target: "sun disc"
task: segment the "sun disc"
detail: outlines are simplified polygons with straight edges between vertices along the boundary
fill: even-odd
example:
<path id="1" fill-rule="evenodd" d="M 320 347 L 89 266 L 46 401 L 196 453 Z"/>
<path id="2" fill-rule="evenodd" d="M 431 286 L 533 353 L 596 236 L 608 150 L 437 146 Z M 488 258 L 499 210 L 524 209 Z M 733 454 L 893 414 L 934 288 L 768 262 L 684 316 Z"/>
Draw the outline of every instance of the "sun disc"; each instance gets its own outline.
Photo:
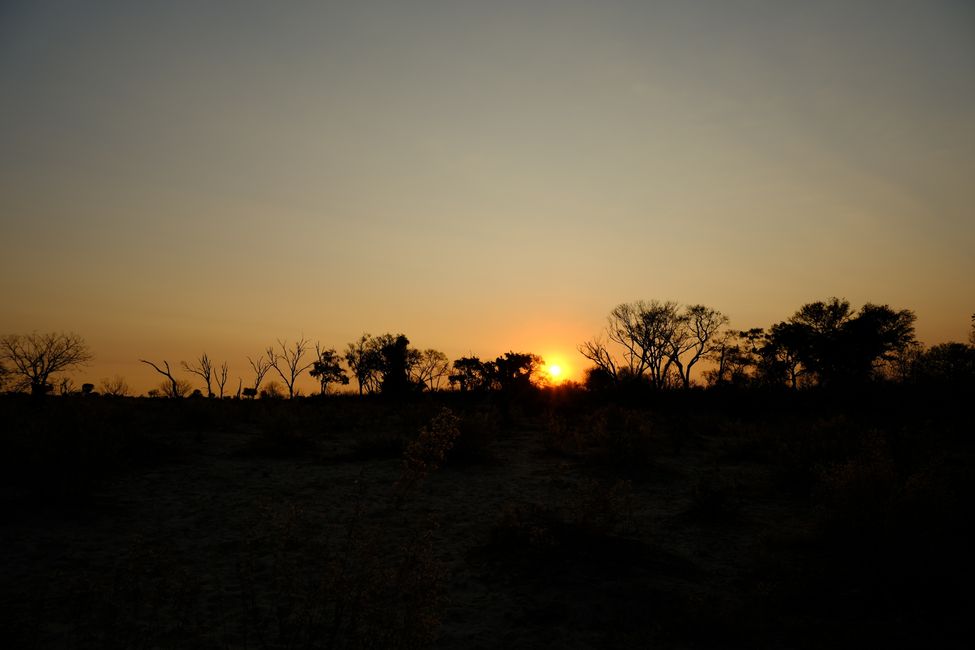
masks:
<path id="1" fill-rule="evenodd" d="M 556 378 L 560 376 L 562 372 L 561 366 L 556 365 L 550 365 L 548 369 L 549 374 L 554 378 Z"/>

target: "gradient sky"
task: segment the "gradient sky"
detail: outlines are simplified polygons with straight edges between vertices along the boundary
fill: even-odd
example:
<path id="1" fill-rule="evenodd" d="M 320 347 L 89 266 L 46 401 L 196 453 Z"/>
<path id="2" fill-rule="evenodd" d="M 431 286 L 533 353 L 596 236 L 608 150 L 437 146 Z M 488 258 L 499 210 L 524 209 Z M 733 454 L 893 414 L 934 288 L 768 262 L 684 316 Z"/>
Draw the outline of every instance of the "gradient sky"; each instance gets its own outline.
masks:
<path id="1" fill-rule="evenodd" d="M 975 304 L 975 7 L 968 1 L 597 1 L 119 2 L 27 0 L 0 4 L 0 333 L 71 330 L 87 339 L 97 359 L 76 381 L 123 373 L 138 392 L 158 381 L 137 359 L 190 360 L 201 352 L 230 361 L 232 382 L 251 379 L 244 360 L 278 338 L 308 337 L 339 349 L 362 333 L 404 332 L 416 346 L 492 357 L 510 349 L 536 352 L 578 374 L 584 365 L 574 346 L 599 331 L 609 310 L 619 302 L 653 298 L 705 303 L 728 313 L 735 327 L 765 326 L 788 317 L 803 303 L 834 296 L 916 310 L 922 341 L 964 340 Z"/>

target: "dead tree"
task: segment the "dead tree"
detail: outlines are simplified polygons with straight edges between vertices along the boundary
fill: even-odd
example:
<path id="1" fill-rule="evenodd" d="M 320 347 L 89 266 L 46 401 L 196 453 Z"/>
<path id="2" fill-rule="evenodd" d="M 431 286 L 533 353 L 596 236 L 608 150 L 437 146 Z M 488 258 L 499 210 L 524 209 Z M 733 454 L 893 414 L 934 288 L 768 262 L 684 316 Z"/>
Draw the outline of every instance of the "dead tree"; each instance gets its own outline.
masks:
<path id="1" fill-rule="evenodd" d="M 151 361 L 140 359 L 140 362 L 144 363 L 150 366 L 169 380 L 171 387 L 168 393 L 168 397 L 176 398 L 182 397 L 182 393 L 183 391 L 178 380 L 172 375 L 168 361 L 162 361 L 165 367 L 165 371 Z"/>
<path id="2" fill-rule="evenodd" d="M 302 360 L 308 348 L 309 341 L 303 337 L 295 342 L 293 346 L 289 348 L 286 342 L 278 339 L 277 343 L 281 351 L 279 355 L 272 345 L 267 348 L 266 353 L 271 360 L 271 366 L 280 376 L 288 388 L 289 399 L 294 397 L 294 385 L 300 374 L 315 365 L 313 360 L 303 364 Z"/>
<path id="3" fill-rule="evenodd" d="M 49 382 L 52 374 L 65 371 L 79 365 L 85 365 L 92 357 L 83 339 L 78 335 L 71 333 L 51 333 L 39 334 L 35 332 L 28 335 L 8 335 L 0 337 L 0 366 L 5 366 L 5 371 L 15 390 L 29 389 L 33 395 L 44 395 L 53 389 Z"/>
<path id="4" fill-rule="evenodd" d="M 182 367 L 187 371 L 201 377 L 204 381 L 206 385 L 206 393 L 207 397 L 213 397 L 212 384 L 213 373 L 214 369 L 211 361 L 208 357 L 206 353 L 203 353 L 193 366 L 189 365 L 185 361 L 181 362 Z"/>
<path id="5" fill-rule="evenodd" d="M 219 392 L 219 397 L 223 400 L 226 383 L 228 379 L 229 369 L 227 362 L 223 362 L 220 367 L 218 372 L 215 377 L 215 379 Z"/>
<path id="6" fill-rule="evenodd" d="M 272 366 L 271 360 L 266 360 L 262 354 L 256 361 L 247 356 L 247 358 L 250 365 L 255 373 L 255 380 L 253 386 L 253 393 L 255 396 L 258 392 L 263 379 Z M 248 395 L 248 392 L 245 388 L 244 395 Z"/>

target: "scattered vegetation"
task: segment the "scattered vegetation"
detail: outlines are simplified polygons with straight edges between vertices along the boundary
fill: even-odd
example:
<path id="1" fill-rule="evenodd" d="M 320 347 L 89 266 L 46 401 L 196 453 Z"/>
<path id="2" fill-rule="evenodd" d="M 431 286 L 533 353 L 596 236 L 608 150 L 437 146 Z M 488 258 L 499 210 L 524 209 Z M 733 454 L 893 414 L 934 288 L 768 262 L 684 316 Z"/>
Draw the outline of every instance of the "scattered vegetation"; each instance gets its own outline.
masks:
<path id="1" fill-rule="evenodd" d="M 57 399 L 4 372 L 22 391 L 0 396 L 0 488 L 7 545 L 0 596 L 14 622 L 4 633 L 9 647 L 118 647 L 399 648 L 558 645 L 581 647 L 954 647 L 967 626 L 973 533 L 967 509 L 975 493 L 971 413 L 964 398 L 973 384 L 967 343 L 922 349 L 913 340 L 912 313 L 868 305 L 855 312 L 842 300 L 809 304 L 769 331 L 699 333 L 694 318 L 724 324 L 721 313 L 658 303 L 635 304 L 615 316 L 637 334 L 659 314 L 683 343 L 654 343 L 659 358 L 618 357 L 608 347 L 591 350 L 617 371 L 596 365 L 587 386 L 534 386 L 535 356 L 511 352 L 487 363 L 471 356 L 453 363 L 455 391 L 434 391 L 445 359 L 411 349 L 405 335 L 366 336 L 344 356 L 364 394 L 329 394 L 329 385 L 341 382 L 337 351 L 316 346 L 320 395 L 300 398 L 291 373 L 305 364 L 305 339 L 251 362 L 256 380 L 235 399 L 161 399 L 131 398 L 124 378 L 74 386 L 51 375 L 36 380 L 63 387 Z M 227 371 L 204 355 L 193 364 L 209 396 L 224 394 Z M 685 382 L 694 352 L 721 354 L 707 389 Z M 193 389 L 165 363 L 146 362 L 167 378 L 157 394 L 175 398 Z M 263 381 L 276 362 L 286 385 Z"/>

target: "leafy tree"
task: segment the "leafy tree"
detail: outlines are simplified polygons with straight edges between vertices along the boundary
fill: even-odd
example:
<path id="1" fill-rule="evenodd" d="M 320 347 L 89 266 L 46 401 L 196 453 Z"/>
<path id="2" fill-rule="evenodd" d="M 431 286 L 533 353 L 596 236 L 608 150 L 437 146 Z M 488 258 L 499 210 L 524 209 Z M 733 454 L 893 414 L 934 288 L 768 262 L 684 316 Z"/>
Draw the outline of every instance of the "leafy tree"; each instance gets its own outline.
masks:
<path id="1" fill-rule="evenodd" d="M 320 394 L 324 396 L 327 392 L 329 384 L 336 383 L 346 385 L 350 382 L 349 378 L 341 366 L 340 358 L 335 348 L 324 350 L 316 343 L 316 354 L 317 358 L 313 363 L 312 368 L 309 372 L 310 375 L 318 380 L 320 384 Z"/>
<path id="2" fill-rule="evenodd" d="M 787 383 L 795 390 L 809 373 L 803 362 L 803 358 L 808 346 L 808 334 L 802 327 L 793 323 L 779 323 L 772 326 L 765 335 L 762 345 L 757 350 L 758 363 L 757 364 L 758 376 L 763 383 L 771 385 Z"/>
<path id="3" fill-rule="evenodd" d="M 72 333 L 47 333 L 39 334 L 35 332 L 28 335 L 7 335 L 0 338 L 0 365 L 6 366 L 6 373 L 15 390 L 24 390 L 29 388 L 33 395 L 43 395 L 51 390 L 50 378 L 53 374 L 66 371 L 80 365 L 85 365 L 92 357 L 87 346 L 81 337 Z"/>
<path id="4" fill-rule="evenodd" d="M 420 351 L 410 348 L 408 338 L 401 334 L 395 335 L 387 333 L 375 337 L 364 333 L 357 342 L 348 344 L 345 355 L 346 362 L 358 382 L 360 394 L 364 392 L 374 393 L 399 394 L 423 387 L 416 380 L 416 366 L 422 363 L 423 355 Z"/>
<path id="5" fill-rule="evenodd" d="M 936 345 L 921 354 L 915 361 L 913 371 L 913 377 L 917 382 L 942 387 L 966 388 L 975 385 L 975 347 L 955 342 Z"/>
<path id="6" fill-rule="evenodd" d="M 451 385 L 457 385 L 461 392 L 484 390 L 490 387 L 490 378 L 485 364 L 475 355 L 458 359 L 453 362 L 454 373 L 449 375 L 448 379 Z"/>
<path id="7" fill-rule="evenodd" d="M 758 344 L 764 337 L 764 331 L 761 327 L 742 331 L 727 331 L 715 340 L 715 348 L 711 356 L 716 366 L 704 374 L 708 383 L 715 386 L 722 385 L 744 386 L 751 381 L 758 363 L 757 350 Z"/>
<path id="8" fill-rule="evenodd" d="M 377 340 L 367 333 L 361 336 L 357 341 L 349 344 L 346 349 L 345 358 L 347 364 L 357 381 L 359 394 L 378 392 L 381 385 L 382 361 L 377 344 Z"/>
<path id="9" fill-rule="evenodd" d="M 532 387 L 532 378 L 535 372 L 544 365 L 544 360 L 537 355 L 529 353 L 517 353 L 509 351 L 495 360 L 488 369 L 488 373 L 491 377 L 493 387 L 504 392 L 522 392 Z"/>
<path id="10" fill-rule="evenodd" d="M 803 377 L 825 386 L 862 384 L 877 376 L 883 365 L 894 360 L 915 342 L 914 330 L 915 314 L 909 310 L 896 311 L 885 305 L 866 304 L 855 314 L 846 300 L 832 299 L 803 305 L 788 321 L 773 325 L 759 353 L 762 358 L 764 375 L 772 379 L 784 377 L 793 387 L 797 387 Z"/>
<path id="11" fill-rule="evenodd" d="M 413 385 L 410 379 L 411 366 L 417 361 L 415 354 L 410 354 L 409 341 L 403 334 L 392 337 L 388 334 L 383 337 L 379 349 L 382 361 L 381 370 L 382 375 L 381 384 L 381 390 L 384 394 L 401 395 L 409 391 Z"/>

